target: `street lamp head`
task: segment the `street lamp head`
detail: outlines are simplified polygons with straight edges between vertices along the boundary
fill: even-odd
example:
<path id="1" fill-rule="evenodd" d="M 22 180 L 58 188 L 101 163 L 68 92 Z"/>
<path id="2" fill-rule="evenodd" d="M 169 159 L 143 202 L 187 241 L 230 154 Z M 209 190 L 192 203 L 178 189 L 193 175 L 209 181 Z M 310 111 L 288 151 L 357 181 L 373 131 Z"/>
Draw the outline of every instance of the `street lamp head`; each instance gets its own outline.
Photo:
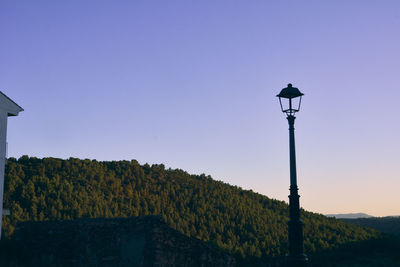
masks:
<path id="1" fill-rule="evenodd" d="M 282 111 L 283 112 L 287 114 L 287 116 L 294 116 L 294 114 L 300 110 L 301 101 L 302 97 L 304 94 L 300 92 L 298 88 L 293 87 L 292 84 L 289 83 L 287 87 L 282 89 L 280 93 L 277 96 L 279 99 Z"/>

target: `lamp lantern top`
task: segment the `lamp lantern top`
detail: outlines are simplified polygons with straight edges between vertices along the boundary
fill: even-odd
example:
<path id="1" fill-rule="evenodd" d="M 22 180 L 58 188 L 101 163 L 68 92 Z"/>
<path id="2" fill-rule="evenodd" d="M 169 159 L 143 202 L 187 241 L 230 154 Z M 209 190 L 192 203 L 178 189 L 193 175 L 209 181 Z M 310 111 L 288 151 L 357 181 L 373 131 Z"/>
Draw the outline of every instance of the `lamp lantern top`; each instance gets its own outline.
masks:
<path id="1" fill-rule="evenodd" d="M 294 114 L 300 110 L 301 100 L 303 95 L 298 88 L 294 87 L 289 83 L 287 87 L 282 89 L 280 93 L 277 96 L 279 99 L 282 111 L 283 112 L 287 114 L 287 116 L 294 116 Z M 286 100 L 281 101 L 283 100 L 282 99 L 288 99 Z"/>
<path id="2" fill-rule="evenodd" d="M 277 97 L 290 99 L 298 97 L 303 95 L 305 94 L 301 93 L 299 89 L 295 87 L 294 88 L 290 82 L 287 87 L 282 89 L 280 93 L 277 96 Z"/>

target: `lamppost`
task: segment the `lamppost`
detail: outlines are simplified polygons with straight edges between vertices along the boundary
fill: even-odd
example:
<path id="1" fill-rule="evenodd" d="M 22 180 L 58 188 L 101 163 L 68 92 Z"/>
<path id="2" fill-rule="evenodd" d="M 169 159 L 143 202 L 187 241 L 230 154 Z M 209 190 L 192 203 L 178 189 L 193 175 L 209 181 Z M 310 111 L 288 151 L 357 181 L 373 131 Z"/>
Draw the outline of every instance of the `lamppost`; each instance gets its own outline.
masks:
<path id="1" fill-rule="evenodd" d="M 297 183 L 296 164 L 295 147 L 294 126 L 295 118 L 294 114 L 300 110 L 301 99 L 304 94 L 300 92 L 298 88 L 293 87 L 292 84 L 288 84 L 288 87 L 284 88 L 277 96 L 280 102 L 282 112 L 286 113 L 289 126 L 289 139 L 290 161 L 290 188 L 289 203 L 290 219 L 288 223 L 289 241 L 289 253 L 286 257 L 286 265 L 292 267 L 298 267 L 307 266 L 308 262 L 307 256 L 303 251 L 303 222 L 300 218 L 300 207 Z"/>

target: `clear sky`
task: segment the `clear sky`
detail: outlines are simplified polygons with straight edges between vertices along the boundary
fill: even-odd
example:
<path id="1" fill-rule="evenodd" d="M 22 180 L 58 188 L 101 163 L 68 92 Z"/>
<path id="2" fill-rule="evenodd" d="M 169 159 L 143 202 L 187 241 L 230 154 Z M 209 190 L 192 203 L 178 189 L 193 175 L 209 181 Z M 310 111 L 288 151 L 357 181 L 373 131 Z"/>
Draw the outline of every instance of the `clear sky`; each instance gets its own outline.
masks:
<path id="1" fill-rule="evenodd" d="M 9 156 L 18 157 L 23 155 L 66 158 L 73 157 L 103 160 L 135 159 L 142 163 L 164 163 L 167 167 L 183 169 L 191 173 L 206 173 L 216 179 L 286 201 L 289 190 L 288 126 L 275 95 L 290 82 L 305 94 L 302 108 L 295 121 L 298 177 L 302 208 L 319 213 L 365 212 L 376 216 L 400 215 L 400 119 L 400 1 L 369 1 L 365 0 L 339 1 L 163 1 L 80 1 L 27 1 L 1 0 L 0 5 L 0 89 L 25 109 L 19 116 L 9 118 L 8 132 Z"/>

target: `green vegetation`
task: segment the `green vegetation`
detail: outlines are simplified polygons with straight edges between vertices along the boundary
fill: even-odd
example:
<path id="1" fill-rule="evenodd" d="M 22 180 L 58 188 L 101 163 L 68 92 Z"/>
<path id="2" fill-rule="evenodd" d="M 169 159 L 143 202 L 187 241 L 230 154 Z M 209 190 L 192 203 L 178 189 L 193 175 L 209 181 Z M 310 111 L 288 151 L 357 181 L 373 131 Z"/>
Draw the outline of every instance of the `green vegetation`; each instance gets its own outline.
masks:
<path id="1" fill-rule="evenodd" d="M 170 226 L 188 236 L 193 236 L 245 258 L 270 258 L 284 255 L 287 251 L 287 234 L 288 206 L 284 202 L 271 199 L 262 195 L 217 181 L 206 175 L 191 175 L 182 170 L 165 169 L 164 165 L 139 165 L 137 161 L 122 161 L 102 162 L 72 158 L 65 160 L 50 158 L 39 159 L 34 157 L 24 156 L 18 159 L 10 158 L 6 167 L 4 205 L 11 210 L 11 215 L 3 217 L 3 226 L 6 236 L 11 238 L 17 222 L 29 220 L 68 220 L 83 217 L 124 217 L 160 214 Z M 333 218 L 328 218 L 322 215 L 303 211 L 302 216 L 305 223 L 305 251 L 310 254 L 322 251 L 333 250 L 351 242 L 359 242 L 380 237 L 379 231 L 348 224 Z"/>
<path id="2" fill-rule="evenodd" d="M 400 266 L 400 239 L 395 236 L 385 235 L 378 239 L 373 239 L 365 241 L 348 243 L 336 249 L 331 249 L 310 255 L 311 261 L 311 267 L 316 266 L 322 266 L 327 267 L 331 266 L 350 267 L 364 267 L 373 266 L 396 267 Z"/>
<path id="3" fill-rule="evenodd" d="M 346 219 L 340 219 L 343 221 L 352 224 L 364 227 L 367 227 L 375 229 L 384 233 L 400 236 L 400 217 L 398 216 L 389 216 L 385 217 L 376 217 L 368 218 Z"/>

